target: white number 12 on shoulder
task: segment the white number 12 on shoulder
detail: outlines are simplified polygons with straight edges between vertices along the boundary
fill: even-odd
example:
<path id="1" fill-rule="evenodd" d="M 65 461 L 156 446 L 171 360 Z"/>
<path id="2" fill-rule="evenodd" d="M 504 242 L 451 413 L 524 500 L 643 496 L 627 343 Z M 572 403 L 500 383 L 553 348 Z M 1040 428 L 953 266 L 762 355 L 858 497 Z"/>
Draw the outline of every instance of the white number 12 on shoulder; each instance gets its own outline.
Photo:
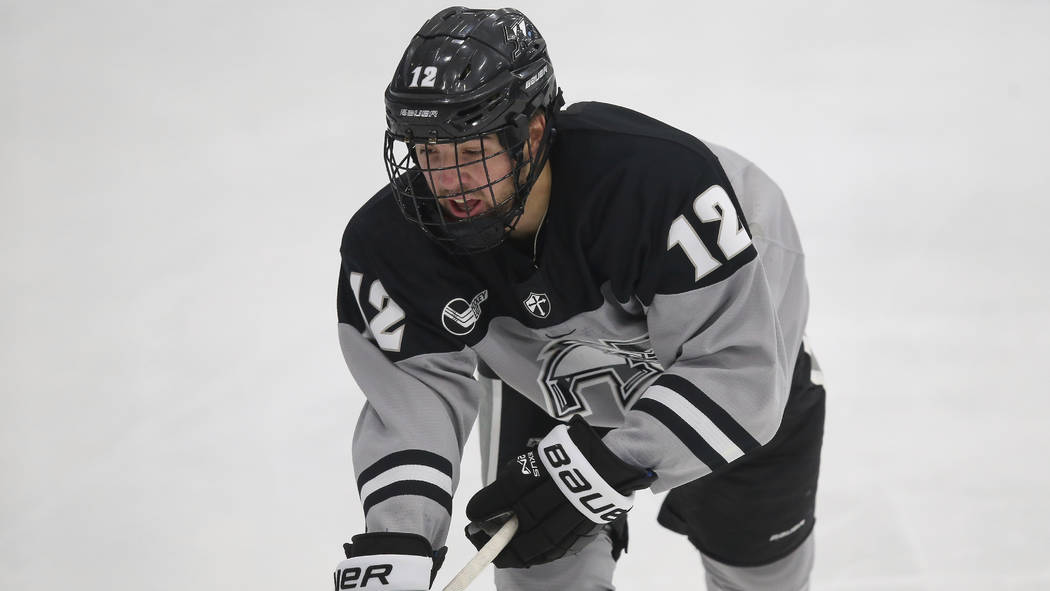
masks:
<path id="1" fill-rule="evenodd" d="M 752 241 L 745 228 L 739 223 L 737 213 L 726 190 L 718 185 L 712 185 L 693 201 L 694 212 L 703 223 L 720 221 L 717 244 L 727 261 L 746 249 Z M 679 215 L 671 224 L 668 235 L 667 249 L 669 250 L 679 245 L 694 267 L 696 282 L 722 265 L 712 256 L 700 237 L 684 215 Z"/>

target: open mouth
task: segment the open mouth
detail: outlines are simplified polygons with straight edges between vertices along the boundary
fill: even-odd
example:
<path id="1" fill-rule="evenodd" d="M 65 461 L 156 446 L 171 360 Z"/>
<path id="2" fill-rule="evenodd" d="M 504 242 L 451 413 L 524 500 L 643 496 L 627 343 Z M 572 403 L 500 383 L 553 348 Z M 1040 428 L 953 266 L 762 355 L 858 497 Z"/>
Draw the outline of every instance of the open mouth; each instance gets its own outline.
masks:
<path id="1" fill-rule="evenodd" d="M 466 197 L 456 197 L 442 200 L 445 205 L 444 210 L 450 216 L 457 219 L 463 219 L 481 213 L 486 208 L 483 200 Z"/>

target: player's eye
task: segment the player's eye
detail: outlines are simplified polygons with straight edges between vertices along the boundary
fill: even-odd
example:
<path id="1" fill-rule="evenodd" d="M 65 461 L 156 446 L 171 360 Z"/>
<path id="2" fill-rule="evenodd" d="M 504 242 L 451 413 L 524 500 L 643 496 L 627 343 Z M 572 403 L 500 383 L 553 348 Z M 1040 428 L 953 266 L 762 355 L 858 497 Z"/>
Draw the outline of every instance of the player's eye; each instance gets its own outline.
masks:
<path id="1" fill-rule="evenodd" d="M 433 148 L 429 147 L 421 147 L 417 146 L 416 149 L 417 158 L 428 160 L 433 159 L 437 157 L 437 150 Z"/>

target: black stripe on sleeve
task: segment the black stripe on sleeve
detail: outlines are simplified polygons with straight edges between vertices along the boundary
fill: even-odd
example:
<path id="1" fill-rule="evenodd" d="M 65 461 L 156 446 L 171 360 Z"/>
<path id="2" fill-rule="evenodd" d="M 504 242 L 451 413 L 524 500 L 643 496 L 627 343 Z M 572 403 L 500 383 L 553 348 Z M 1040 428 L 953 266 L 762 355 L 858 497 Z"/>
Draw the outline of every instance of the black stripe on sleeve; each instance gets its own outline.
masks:
<path id="1" fill-rule="evenodd" d="M 760 446 L 759 442 L 725 410 L 711 399 L 701 390 L 691 382 L 679 375 L 664 373 L 652 384 L 662 386 L 672 390 L 684 398 L 706 416 L 741 450 L 746 453 Z"/>
<path id="2" fill-rule="evenodd" d="M 409 465 L 420 465 L 433 468 L 445 474 L 451 478 L 453 466 L 447 458 L 426 450 L 413 449 L 396 452 L 388 455 L 377 461 L 361 472 L 357 480 L 359 491 L 367 482 L 390 469 L 400 466 Z"/>
<path id="3" fill-rule="evenodd" d="M 666 406 L 654 400 L 643 397 L 634 406 L 631 410 L 637 410 L 648 414 L 663 424 L 679 438 L 692 452 L 697 458 L 713 470 L 727 464 L 726 460 L 715 450 L 683 419 Z"/>
<path id="4" fill-rule="evenodd" d="M 408 495 L 426 497 L 440 504 L 451 514 L 452 510 L 452 496 L 445 490 L 431 483 L 419 481 L 399 481 L 373 491 L 367 498 L 362 499 L 363 510 L 366 515 L 371 507 L 392 497 Z"/>

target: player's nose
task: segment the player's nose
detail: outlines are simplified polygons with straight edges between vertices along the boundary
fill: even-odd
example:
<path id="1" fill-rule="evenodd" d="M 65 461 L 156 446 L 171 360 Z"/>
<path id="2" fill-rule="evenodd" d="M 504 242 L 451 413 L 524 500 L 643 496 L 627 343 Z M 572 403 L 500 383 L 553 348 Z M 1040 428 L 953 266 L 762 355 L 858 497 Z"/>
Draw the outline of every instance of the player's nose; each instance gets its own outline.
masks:
<path id="1" fill-rule="evenodd" d="M 461 176 L 456 167 L 450 167 L 432 171 L 432 181 L 438 193 L 447 192 L 458 192 L 461 185 Z"/>

